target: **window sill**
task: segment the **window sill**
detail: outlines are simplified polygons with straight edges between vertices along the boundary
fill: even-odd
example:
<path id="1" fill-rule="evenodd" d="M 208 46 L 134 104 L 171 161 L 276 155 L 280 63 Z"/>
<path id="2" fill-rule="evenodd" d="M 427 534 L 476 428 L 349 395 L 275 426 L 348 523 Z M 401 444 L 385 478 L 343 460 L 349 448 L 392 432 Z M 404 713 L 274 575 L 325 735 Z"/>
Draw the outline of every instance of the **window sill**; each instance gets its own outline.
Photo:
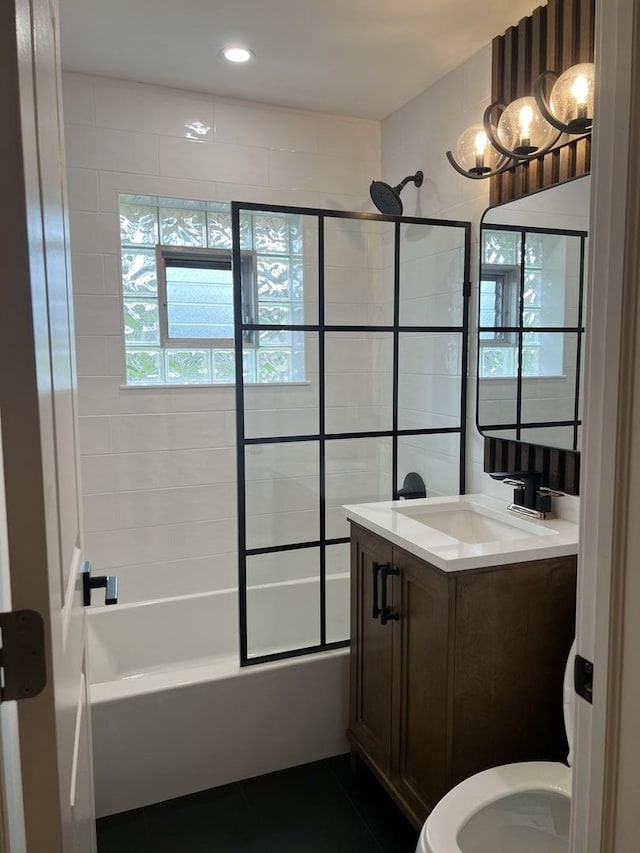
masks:
<path id="1" fill-rule="evenodd" d="M 185 384 L 121 384 L 118 389 L 126 391 L 136 391 L 190 389 L 188 390 L 211 389 L 226 389 L 235 391 L 236 383 L 201 383 Z M 243 388 L 262 388 L 310 386 L 313 382 L 306 380 L 304 381 L 261 383 L 244 383 Z"/>

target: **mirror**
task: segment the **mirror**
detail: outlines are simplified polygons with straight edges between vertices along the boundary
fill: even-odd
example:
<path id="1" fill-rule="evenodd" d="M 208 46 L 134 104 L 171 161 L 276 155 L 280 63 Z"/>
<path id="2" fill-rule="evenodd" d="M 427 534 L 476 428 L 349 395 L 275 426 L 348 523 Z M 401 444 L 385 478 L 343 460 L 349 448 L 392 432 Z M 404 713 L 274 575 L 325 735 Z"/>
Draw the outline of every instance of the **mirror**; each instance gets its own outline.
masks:
<path id="1" fill-rule="evenodd" d="M 477 384 L 477 426 L 483 435 L 572 450 L 580 450 L 582 410 L 583 343 L 590 180 L 587 176 L 487 210 L 481 222 Z"/>

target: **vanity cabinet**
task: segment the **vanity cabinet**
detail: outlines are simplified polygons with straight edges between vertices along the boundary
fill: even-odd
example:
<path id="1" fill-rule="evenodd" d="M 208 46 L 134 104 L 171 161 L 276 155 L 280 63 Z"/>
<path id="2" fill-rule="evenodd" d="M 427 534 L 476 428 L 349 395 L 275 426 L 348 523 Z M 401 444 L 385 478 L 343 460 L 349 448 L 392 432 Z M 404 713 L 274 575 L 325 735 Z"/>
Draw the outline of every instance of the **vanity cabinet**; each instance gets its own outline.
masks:
<path id="1" fill-rule="evenodd" d="M 576 556 L 571 556 L 453 572 L 445 572 L 352 522 L 351 547 L 351 665 L 349 738 L 354 758 L 360 757 L 373 771 L 413 823 L 419 827 L 438 800 L 457 783 L 480 770 L 506 763 L 533 760 L 564 761 L 567 753 L 562 714 L 562 685 L 565 663 L 575 630 Z"/>

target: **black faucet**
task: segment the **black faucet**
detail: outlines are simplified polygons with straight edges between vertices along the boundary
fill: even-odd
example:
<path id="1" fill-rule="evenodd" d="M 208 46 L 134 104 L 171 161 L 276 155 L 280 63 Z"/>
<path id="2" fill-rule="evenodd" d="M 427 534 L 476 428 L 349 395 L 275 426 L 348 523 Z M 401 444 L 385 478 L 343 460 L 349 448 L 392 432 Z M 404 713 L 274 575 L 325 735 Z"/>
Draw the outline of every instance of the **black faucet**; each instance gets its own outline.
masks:
<path id="1" fill-rule="evenodd" d="M 538 472 L 490 472 L 492 479 L 504 481 L 506 484 L 514 486 L 513 502 L 510 507 L 517 511 L 518 506 L 528 510 L 532 515 L 536 514 L 543 518 L 551 511 L 551 495 L 556 493 L 546 489 L 541 492 L 542 474 Z"/>

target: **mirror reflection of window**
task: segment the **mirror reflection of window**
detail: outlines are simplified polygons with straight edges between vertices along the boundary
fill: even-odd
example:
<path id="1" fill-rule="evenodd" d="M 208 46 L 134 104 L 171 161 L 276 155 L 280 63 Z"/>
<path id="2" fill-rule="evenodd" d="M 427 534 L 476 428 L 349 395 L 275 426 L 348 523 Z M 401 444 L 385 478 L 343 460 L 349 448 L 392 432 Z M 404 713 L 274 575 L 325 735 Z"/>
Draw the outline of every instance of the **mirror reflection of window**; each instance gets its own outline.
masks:
<path id="1" fill-rule="evenodd" d="M 488 229 L 483 231 L 483 257 L 479 315 L 480 377 L 516 376 L 520 359 L 522 377 L 561 377 L 566 375 L 564 362 L 562 337 L 551 332 L 528 332 L 523 338 L 520 357 L 518 330 L 576 327 L 578 320 L 581 262 L 581 237 L 562 233 L 543 233 L 521 230 Z"/>
<path id="2" fill-rule="evenodd" d="M 491 208 L 483 218 L 480 240 L 480 275 L 478 317 L 478 389 L 477 420 L 480 431 L 486 435 L 579 450 L 582 396 L 581 380 L 584 322 L 589 194 L 589 178 L 583 178 Z"/>

